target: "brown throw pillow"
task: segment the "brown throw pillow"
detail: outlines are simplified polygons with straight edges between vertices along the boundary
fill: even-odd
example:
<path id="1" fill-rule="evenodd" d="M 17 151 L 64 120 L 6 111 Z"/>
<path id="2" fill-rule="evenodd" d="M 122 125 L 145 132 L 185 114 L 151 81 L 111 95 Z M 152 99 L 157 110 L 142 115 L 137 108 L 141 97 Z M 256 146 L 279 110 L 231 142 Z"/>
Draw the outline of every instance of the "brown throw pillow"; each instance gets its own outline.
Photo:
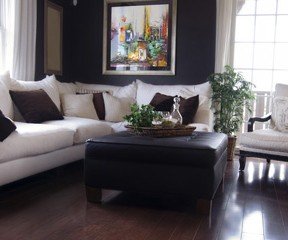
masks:
<path id="1" fill-rule="evenodd" d="M 93 93 L 93 103 L 98 116 L 99 120 L 105 120 L 105 106 L 104 101 L 103 94 L 102 92 L 100 93 Z"/>
<path id="2" fill-rule="evenodd" d="M 180 96 L 180 113 L 182 116 L 183 120 L 183 124 L 187 125 L 188 124 L 193 123 L 195 115 L 198 109 L 199 103 L 199 95 L 197 95 L 186 99 Z M 171 111 L 173 107 L 174 102 L 173 100 L 175 96 L 169 96 L 164 94 L 158 93 L 156 93 L 150 103 L 151 107 L 152 105 L 156 111 Z"/>
<path id="3" fill-rule="evenodd" d="M 0 142 L 3 142 L 12 132 L 16 130 L 16 126 L 13 121 L 9 118 L 4 116 L 4 115 L 0 109 Z"/>
<path id="4" fill-rule="evenodd" d="M 155 111 L 171 111 L 171 109 L 173 105 L 174 101 L 173 102 L 174 97 L 172 96 L 165 95 L 160 93 L 156 93 L 150 103 L 151 106 L 153 106 Z"/>
<path id="5" fill-rule="evenodd" d="M 180 97 L 180 109 L 179 109 L 183 119 L 183 124 L 186 125 L 194 122 L 194 118 L 198 109 L 199 103 L 199 95 L 197 95 L 186 99 L 182 97 Z"/>
<path id="6" fill-rule="evenodd" d="M 10 94 L 13 101 L 19 110 L 23 117 L 27 123 L 40 123 L 45 121 L 54 120 L 62 120 L 63 118 L 62 114 L 59 111 L 57 107 L 48 95 L 44 90 L 40 89 L 41 90 L 25 91 L 11 91 L 10 89 Z"/>

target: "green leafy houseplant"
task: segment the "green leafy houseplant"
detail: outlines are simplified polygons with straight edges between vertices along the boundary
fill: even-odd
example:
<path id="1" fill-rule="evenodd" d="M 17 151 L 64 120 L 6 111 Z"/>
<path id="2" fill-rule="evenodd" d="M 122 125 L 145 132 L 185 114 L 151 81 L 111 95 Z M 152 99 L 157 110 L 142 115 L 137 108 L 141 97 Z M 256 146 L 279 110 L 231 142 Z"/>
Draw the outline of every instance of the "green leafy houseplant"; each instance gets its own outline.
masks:
<path id="1" fill-rule="evenodd" d="M 211 85 L 212 89 L 212 106 L 211 106 L 214 111 L 214 130 L 217 132 L 221 132 L 227 134 L 231 138 L 233 136 L 236 142 L 234 134 L 239 130 L 240 126 L 243 122 L 243 112 L 245 107 L 251 113 L 251 101 L 255 98 L 252 90 L 253 84 L 245 80 L 241 73 L 237 73 L 232 67 L 227 65 L 223 73 L 216 73 L 209 76 L 208 79 Z M 234 154 L 234 148 L 233 151 Z"/>
<path id="2" fill-rule="evenodd" d="M 153 119 L 158 118 L 160 118 L 159 113 L 157 113 L 151 105 L 143 105 L 139 106 L 136 104 L 132 104 L 131 107 L 131 114 L 124 117 L 124 120 L 128 122 L 128 124 L 132 126 L 137 132 L 137 130 L 139 131 L 141 127 L 151 127 L 152 125 Z"/>
<path id="3" fill-rule="evenodd" d="M 238 130 L 243 121 L 243 114 L 244 108 L 251 112 L 251 101 L 255 98 L 252 90 L 253 84 L 245 80 L 243 76 L 239 73 L 235 72 L 233 68 L 227 65 L 223 73 L 216 73 L 209 76 L 208 79 L 211 85 L 212 89 L 212 108 L 214 111 L 215 122 L 214 127 L 214 131 L 225 133 L 230 136 L 235 134 Z"/>

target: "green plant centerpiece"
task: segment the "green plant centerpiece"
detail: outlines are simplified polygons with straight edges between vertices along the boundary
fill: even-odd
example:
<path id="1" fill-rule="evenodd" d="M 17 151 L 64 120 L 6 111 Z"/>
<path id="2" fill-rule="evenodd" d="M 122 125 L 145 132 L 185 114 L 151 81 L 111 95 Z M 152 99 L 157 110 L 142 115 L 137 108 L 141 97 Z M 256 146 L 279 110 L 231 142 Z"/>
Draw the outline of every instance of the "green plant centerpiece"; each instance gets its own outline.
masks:
<path id="1" fill-rule="evenodd" d="M 140 131 L 140 128 L 143 127 L 152 127 L 153 125 L 153 120 L 157 119 L 161 120 L 161 116 L 158 112 L 154 111 L 154 108 L 150 105 L 143 105 L 139 106 L 135 103 L 131 105 L 131 114 L 124 117 L 124 120 L 128 122 L 128 124 L 132 126 L 136 131 Z"/>
<path id="2" fill-rule="evenodd" d="M 243 122 L 243 113 L 245 108 L 251 113 L 251 108 L 252 102 L 255 98 L 252 88 L 254 86 L 252 83 L 245 80 L 241 73 L 236 72 L 231 66 L 226 65 L 224 73 L 216 73 L 209 76 L 208 79 L 211 85 L 212 91 L 212 105 L 211 107 L 214 112 L 214 130 L 217 132 L 221 132 L 227 134 L 229 138 L 228 149 L 228 160 L 233 160 L 236 139 L 235 133 L 239 131 L 240 126 Z M 233 148 L 229 149 L 229 145 Z"/>

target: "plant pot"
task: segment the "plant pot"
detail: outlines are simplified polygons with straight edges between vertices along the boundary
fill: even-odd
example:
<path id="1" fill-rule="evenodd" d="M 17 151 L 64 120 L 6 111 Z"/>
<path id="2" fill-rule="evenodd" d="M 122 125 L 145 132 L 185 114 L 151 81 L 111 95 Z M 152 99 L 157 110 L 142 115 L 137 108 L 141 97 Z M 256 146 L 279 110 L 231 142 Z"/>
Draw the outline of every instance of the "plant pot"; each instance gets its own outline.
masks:
<path id="1" fill-rule="evenodd" d="M 227 153 L 227 161 L 233 161 L 235 150 L 235 149 L 237 138 L 236 136 L 228 136 L 228 140 Z"/>

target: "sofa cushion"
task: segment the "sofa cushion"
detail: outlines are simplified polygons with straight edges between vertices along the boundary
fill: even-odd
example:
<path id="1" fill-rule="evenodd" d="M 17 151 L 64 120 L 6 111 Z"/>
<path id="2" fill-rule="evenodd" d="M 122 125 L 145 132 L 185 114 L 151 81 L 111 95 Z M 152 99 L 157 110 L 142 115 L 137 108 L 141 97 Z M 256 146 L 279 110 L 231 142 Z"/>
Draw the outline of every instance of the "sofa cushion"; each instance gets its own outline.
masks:
<path id="1" fill-rule="evenodd" d="M 143 82 L 139 80 L 136 81 L 137 85 L 137 97 L 136 95 L 137 104 L 149 104 L 152 99 L 157 92 L 167 95 L 173 96 L 177 95 L 182 97 L 181 91 L 192 92 L 194 93 L 194 96 L 197 95 L 203 96 L 210 97 L 211 92 L 211 88 L 208 82 L 203 84 L 195 85 L 158 85 L 148 84 Z M 186 96 L 182 96 L 184 97 L 186 98 Z"/>
<path id="2" fill-rule="evenodd" d="M 288 152 L 288 134 L 271 129 L 263 129 L 259 130 L 256 130 L 252 132 L 250 132 L 244 133 L 240 135 L 240 145 L 244 147 L 255 148 L 259 149 L 283 152 Z"/>
<path id="3" fill-rule="evenodd" d="M 210 108 L 211 103 L 209 99 L 211 95 L 211 87 L 208 81 L 202 84 L 194 85 L 157 85 L 147 84 L 137 79 L 137 95 L 136 99 L 138 104 L 149 104 L 153 97 L 157 92 L 167 95 L 173 96 L 178 95 L 187 98 L 197 95 L 199 95 L 199 106 L 194 119 L 194 123 L 201 123 L 205 124 L 209 126 L 209 131 L 212 131 L 213 125 L 213 114 Z"/>
<path id="4" fill-rule="evenodd" d="M 16 126 L 12 120 L 4 116 L 4 115 L 0 109 L 0 142 L 3 142 L 14 130 L 15 132 Z"/>
<path id="5" fill-rule="evenodd" d="M 9 93 L 9 88 L 8 90 L 7 84 L 9 81 L 10 77 L 8 72 L 0 76 L 0 110 L 2 110 L 3 114 L 8 117 L 12 119 L 13 119 L 13 105 L 12 100 Z"/>
<path id="6" fill-rule="evenodd" d="M 35 124 L 27 123 L 15 122 L 17 128 L 4 142 L 0 143 L 0 162 L 3 162 L 20 158 L 26 157 L 33 156 L 46 153 L 67 147 L 72 146 L 73 144 L 73 139 L 74 131 L 70 129 L 65 128 L 51 125 L 43 124 Z"/>
<path id="7" fill-rule="evenodd" d="M 41 89 L 40 90 L 26 91 L 10 91 L 11 96 L 15 104 L 19 110 L 23 117 L 27 123 L 39 123 L 50 120 L 62 120 L 63 116 L 62 115 L 46 92 Z"/>
<path id="8" fill-rule="evenodd" d="M 63 94 L 76 94 L 76 91 L 77 87 L 75 83 L 73 83 L 59 82 L 55 77 L 55 82 L 58 88 L 58 89 L 60 96 Z"/>
<path id="9" fill-rule="evenodd" d="M 93 103 L 97 114 L 99 119 L 101 120 L 105 120 L 105 105 L 104 103 L 103 92 L 101 92 L 94 90 L 85 90 L 81 89 L 83 90 L 78 90 L 76 94 L 93 94 Z"/>
<path id="10" fill-rule="evenodd" d="M 127 122 L 120 122 L 114 123 L 116 122 L 110 122 L 106 121 L 106 124 L 110 126 L 112 129 L 112 133 L 115 133 L 123 131 L 127 131 L 127 128 L 124 126 L 127 125 Z"/>
<path id="11" fill-rule="evenodd" d="M 195 131 L 206 132 L 211 131 L 211 130 L 207 124 L 197 123 L 192 123 L 187 125 L 190 126 L 196 127 Z"/>
<path id="12" fill-rule="evenodd" d="M 101 92 L 108 92 L 112 94 L 114 96 L 120 98 L 128 98 L 135 99 L 137 90 L 136 83 L 134 82 L 126 86 L 121 87 L 121 86 L 106 85 L 96 84 L 88 84 L 76 82 L 77 87 L 78 85 L 78 90 L 76 91 L 83 92 L 83 90 L 95 90 Z"/>
<path id="13" fill-rule="evenodd" d="M 110 126 L 104 122 L 102 121 L 90 119 L 73 117 L 64 117 L 64 120 L 60 121 L 49 121 L 45 122 L 46 124 L 60 126 L 58 127 L 63 127 L 68 128 L 74 131 L 74 143 L 77 144 L 84 143 L 87 139 L 100 136 L 111 134 L 112 130 Z"/>
<path id="14" fill-rule="evenodd" d="M 197 95 L 186 99 L 181 97 L 179 109 L 183 119 L 183 124 L 187 125 L 188 124 L 193 123 L 194 121 L 195 116 L 198 109 L 199 103 L 199 95 Z"/>
<path id="15" fill-rule="evenodd" d="M 55 76 L 53 75 L 51 76 L 46 76 L 43 80 L 39 81 L 23 81 L 12 79 L 10 79 L 10 85 L 9 89 L 15 91 L 27 91 L 43 89 L 49 96 L 56 106 L 57 106 L 58 110 L 61 110 L 60 98 L 58 88 L 56 82 Z"/>
<path id="16" fill-rule="evenodd" d="M 199 97 L 199 103 L 197 111 L 194 118 L 194 122 L 197 123 L 203 123 L 209 125 L 209 126 L 211 129 L 209 130 L 212 130 L 213 124 L 213 113 L 211 110 L 211 100 L 206 96 L 200 94 Z M 198 95 L 196 92 L 187 90 L 188 89 L 183 89 L 179 91 L 179 95 L 185 98 L 189 98 Z"/>
<path id="17" fill-rule="evenodd" d="M 183 120 L 183 124 L 188 125 L 186 124 L 192 123 L 194 122 L 194 118 L 198 108 L 199 102 L 199 95 L 195 95 L 197 96 L 193 96 L 186 99 L 182 97 L 180 97 L 180 106 L 179 110 L 181 115 L 182 115 Z M 170 111 L 173 109 L 174 99 L 175 96 L 169 96 L 164 94 L 158 93 L 156 93 L 152 100 L 151 99 L 150 105 L 154 107 L 156 111 Z"/>
<path id="18" fill-rule="evenodd" d="M 105 105 L 103 95 L 103 93 L 93 93 L 93 103 L 96 110 L 98 116 L 100 120 L 105 120 Z"/>
<path id="19" fill-rule="evenodd" d="M 96 112 L 93 102 L 93 94 L 84 94 L 80 95 L 74 94 L 63 94 L 62 96 L 61 94 L 62 109 L 65 116 L 76 117 L 86 118 L 98 120 L 99 119 Z"/>
<path id="20" fill-rule="evenodd" d="M 105 106 L 105 119 L 106 121 L 117 122 L 122 122 L 125 115 L 129 115 L 131 112 L 131 105 L 135 102 L 128 98 L 120 98 L 110 95 L 112 94 L 107 93 L 103 93 L 104 102 Z"/>
<path id="21" fill-rule="evenodd" d="M 158 93 L 155 94 L 153 98 L 149 104 L 154 107 L 154 110 L 157 111 L 168 111 L 170 112 L 174 103 L 174 97 L 177 97 L 175 96 L 170 96 L 163 94 L 162 94 L 158 92 Z"/>

